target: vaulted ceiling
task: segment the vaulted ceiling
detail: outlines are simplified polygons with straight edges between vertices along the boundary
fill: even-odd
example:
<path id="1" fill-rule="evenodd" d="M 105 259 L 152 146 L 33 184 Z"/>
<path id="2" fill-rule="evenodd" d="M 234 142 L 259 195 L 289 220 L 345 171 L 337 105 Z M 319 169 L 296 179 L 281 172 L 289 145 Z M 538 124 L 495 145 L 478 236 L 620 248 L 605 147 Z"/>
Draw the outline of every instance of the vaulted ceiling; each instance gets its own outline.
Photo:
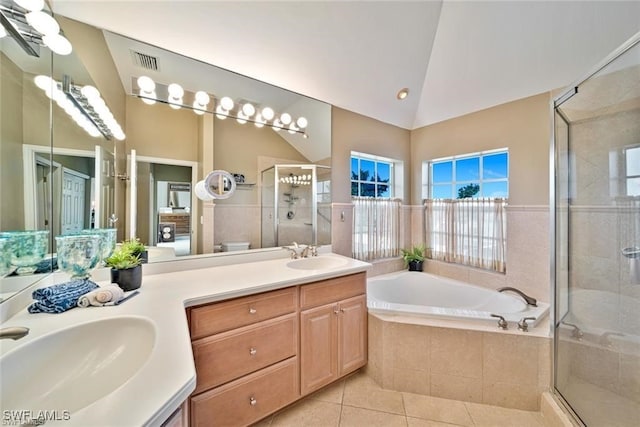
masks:
<path id="1" fill-rule="evenodd" d="M 406 129 L 413 129 L 510 101 L 568 85 L 582 76 L 627 39 L 640 30 L 640 1 L 347 1 L 306 1 L 256 2 L 178 1 L 52 0 L 54 12 L 258 79 Z M 406 86 L 410 94 L 403 102 L 396 99 L 397 92 Z"/>

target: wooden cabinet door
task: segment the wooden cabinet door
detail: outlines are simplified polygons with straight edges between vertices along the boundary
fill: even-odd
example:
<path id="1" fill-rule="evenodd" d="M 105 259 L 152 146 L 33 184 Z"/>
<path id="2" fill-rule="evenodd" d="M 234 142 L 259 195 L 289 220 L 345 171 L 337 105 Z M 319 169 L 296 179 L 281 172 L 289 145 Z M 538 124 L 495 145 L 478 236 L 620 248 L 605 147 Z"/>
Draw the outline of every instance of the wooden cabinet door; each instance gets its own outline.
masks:
<path id="1" fill-rule="evenodd" d="M 362 295 L 341 301 L 339 305 L 338 328 L 338 375 L 342 376 L 359 368 L 365 365 L 367 360 L 367 314 L 366 299 L 365 295 Z"/>
<path id="2" fill-rule="evenodd" d="M 300 315 L 301 341 L 300 355 L 301 381 L 301 394 L 304 395 L 325 385 L 337 378 L 337 332 L 338 304 L 334 303 L 302 311 Z"/>

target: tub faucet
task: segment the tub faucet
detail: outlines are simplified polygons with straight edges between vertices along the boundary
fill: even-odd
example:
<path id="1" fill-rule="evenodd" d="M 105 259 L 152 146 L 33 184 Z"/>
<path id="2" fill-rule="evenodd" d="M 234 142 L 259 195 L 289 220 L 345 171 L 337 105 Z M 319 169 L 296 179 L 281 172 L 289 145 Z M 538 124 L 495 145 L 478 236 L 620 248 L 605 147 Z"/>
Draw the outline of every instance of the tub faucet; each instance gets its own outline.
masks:
<path id="1" fill-rule="evenodd" d="M 498 318 L 498 327 L 503 330 L 507 330 L 508 328 L 508 323 L 503 316 L 491 313 L 490 316 L 493 317 Z"/>
<path id="2" fill-rule="evenodd" d="M 528 332 L 529 324 L 526 322 L 530 320 L 535 321 L 536 319 L 536 317 L 523 317 L 518 323 L 518 329 L 524 332 Z"/>
<path id="3" fill-rule="evenodd" d="M 562 321 L 561 323 L 567 326 L 572 327 L 571 337 L 577 340 L 582 340 L 584 334 L 580 328 L 577 325 L 570 323 Z"/>
<path id="4" fill-rule="evenodd" d="M 527 295 L 523 292 L 516 288 L 512 287 L 501 287 L 503 288 L 498 288 L 497 291 L 500 292 L 511 291 L 518 294 L 519 295 L 524 299 L 527 304 L 532 306 L 537 307 L 537 300 L 534 298 Z"/>
<path id="5" fill-rule="evenodd" d="M 0 339 L 11 339 L 16 340 L 20 339 L 24 337 L 29 334 L 29 329 L 25 327 L 8 327 L 0 329 Z"/>

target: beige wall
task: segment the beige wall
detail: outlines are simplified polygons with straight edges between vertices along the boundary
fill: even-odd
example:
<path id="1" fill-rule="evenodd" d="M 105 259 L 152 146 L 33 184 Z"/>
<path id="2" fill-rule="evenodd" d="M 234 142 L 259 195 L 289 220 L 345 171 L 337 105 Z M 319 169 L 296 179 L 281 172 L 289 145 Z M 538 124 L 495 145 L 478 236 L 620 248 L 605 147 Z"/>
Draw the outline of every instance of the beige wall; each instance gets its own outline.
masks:
<path id="1" fill-rule="evenodd" d="M 414 184 L 411 196 L 412 204 L 421 203 L 421 166 L 423 161 L 438 158 L 506 147 L 509 151 L 509 205 L 549 205 L 549 144 L 551 135 L 550 112 L 550 94 L 544 93 L 421 128 L 411 132 L 411 179 Z"/>
<path id="2" fill-rule="evenodd" d="M 23 74 L 17 66 L 2 53 L 0 53 L 0 189 L 0 230 L 17 230 L 24 229 L 24 211 L 23 206 L 24 202 L 22 189 L 23 185 L 22 145 L 23 137 Z"/>
<path id="3" fill-rule="evenodd" d="M 86 24 L 60 16 L 55 16 L 67 37 L 73 45 L 75 55 L 77 55 L 117 121 L 127 135 L 126 117 L 125 92 L 101 30 Z M 112 142 L 103 141 L 103 147 L 114 153 L 116 161 L 116 173 L 124 174 L 126 170 L 126 162 L 125 141 L 118 141 L 113 138 Z M 115 203 L 117 217 L 122 219 L 126 217 L 125 190 L 125 182 L 115 179 Z M 124 228 L 121 221 L 118 227 L 118 239 L 122 240 L 124 236 Z"/>
<path id="4" fill-rule="evenodd" d="M 411 154 L 410 145 L 411 141 L 410 131 L 352 112 L 335 107 L 332 107 L 332 199 L 334 203 L 351 203 L 350 176 L 350 151 L 358 151 L 404 161 L 404 194 L 396 196 L 408 203 L 411 186 L 409 170 Z"/>

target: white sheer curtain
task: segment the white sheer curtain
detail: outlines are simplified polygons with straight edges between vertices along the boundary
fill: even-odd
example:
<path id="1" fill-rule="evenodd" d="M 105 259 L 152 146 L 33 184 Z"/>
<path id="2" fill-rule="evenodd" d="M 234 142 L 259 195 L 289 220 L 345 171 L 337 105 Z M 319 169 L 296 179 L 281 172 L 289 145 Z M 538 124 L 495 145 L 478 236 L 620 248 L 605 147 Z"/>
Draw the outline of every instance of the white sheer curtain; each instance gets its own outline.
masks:
<path id="1" fill-rule="evenodd" d="M 425 211 L 426 239 L 431 250 L 431 255 L 433 259 L 462 264 L 502 272 L 506 272 L 506 212 L 507 200 L 498 198 L 468 198 L 464 199 L 425 199 Z"/>
<path id="2" fill-rule="evenodd" d="M 400 200 L 384 199 L 369 197 L 351 197 L 354 205 L 353 216 L 353 245 L 352 256 L 357 259 L 368 260 L 398 256 L 399 252 L 400 218 L 400 210 L 401 204 Z"/>

